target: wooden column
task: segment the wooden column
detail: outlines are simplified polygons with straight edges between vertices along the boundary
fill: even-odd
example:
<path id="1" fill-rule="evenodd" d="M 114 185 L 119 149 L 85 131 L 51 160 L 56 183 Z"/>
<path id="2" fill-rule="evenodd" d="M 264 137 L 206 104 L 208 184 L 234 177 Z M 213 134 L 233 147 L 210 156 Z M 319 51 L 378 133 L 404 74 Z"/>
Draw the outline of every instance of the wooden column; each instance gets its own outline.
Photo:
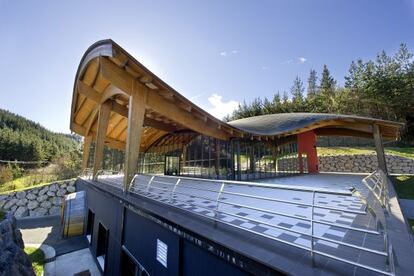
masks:
<path id="1" fill-rule="evenodd" d="M 141 134 L 144 121 L 145 111 L 145 107 L 147 96 L 147 90 L 139 91 L 138 87 L 134 86 L 129 100 L 128 124 L 127 133 L 127 137 L 125 153 L 124 183 L 124 191 L 128 191 L 130 183 L 134 176 L 137 171 L 139 153 L 141 138 Z"/>
<path id="2" fill-rule="evenodd" d="M 90 148 L 92 140 L 92 138 L 91 136 L 87 136 L 84 138 L 83 153 L 82 166 L 82 170 L 85 170 L 87 168 L 88 164 L 88 160 L 90 152 Z"/>
<path id="3" fill-rule="evenodd" d="M 102 164 L 104 149 L 104 145 L 109 119 L 110 112 L 112 106 L 110 100 L 101 104 L 99 110 L 97 130 L 95 145 L 94 158 L 93 174 L 95 181 L 97 176 L 98 171 L 102 168 Z"/>
<path id="4" fill-rule="evenodd" d="M 380 168 L 386 174 L 388 174 L 387 169 L 385 156 L 384 151 L 382 136 L 380 130 L 379 126 L 377 124 L 373 124 L 373 135 L 375 146 L 378 163 L 378 168 Z"/>

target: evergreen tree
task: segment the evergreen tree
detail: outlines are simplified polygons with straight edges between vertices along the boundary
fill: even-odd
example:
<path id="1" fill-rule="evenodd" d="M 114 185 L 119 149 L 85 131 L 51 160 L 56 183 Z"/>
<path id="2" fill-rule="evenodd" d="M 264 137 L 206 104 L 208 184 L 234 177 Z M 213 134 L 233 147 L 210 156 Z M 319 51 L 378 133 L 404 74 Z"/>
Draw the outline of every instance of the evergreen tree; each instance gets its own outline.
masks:
<path id="1" fill-rule="evenodd" d="M 292 110 L 296 112 L 298 112 L 303 111 L 304 99 L 303 92 L 304 94 L 304 86 L 302 80 L 298 77 L 300 76 L 296 76 L 296 77 L 291 88 L 292 102 Z"/>
<path id="2" fill-rule="evenodd" d="M 318 92 L 317 79 L 317 72 L 311 68 L 308 80 L 307 95 L 307 97 L 311 98 L 315 96 Z"/>
<path id="3" fill-rule="evenodd" d="M 333 77 L 332 77 L 328 68 L 327 69 L 327 65 L 324 65 L 321 78 L 320 87 L 322 93 L 332 94 L 334 91 L 336 86 L 336 82 Z"/>

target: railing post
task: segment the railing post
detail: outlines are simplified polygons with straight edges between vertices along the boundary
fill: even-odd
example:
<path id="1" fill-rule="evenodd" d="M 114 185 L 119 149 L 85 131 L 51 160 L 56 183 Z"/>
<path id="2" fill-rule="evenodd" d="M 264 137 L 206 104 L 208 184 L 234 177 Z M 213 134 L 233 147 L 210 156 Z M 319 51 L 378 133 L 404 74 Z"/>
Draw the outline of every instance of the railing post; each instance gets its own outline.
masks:
<path id="1" fill-rule="evenodd" d="M 170 203 L 172 203 L 174 194 L 177 187 L 180 182 L 181 178 L 179 178 L 175 184 L 171 193 L 170 198 Z"/>
<path id="2" fill-rule="evenodd" d="M 313 191 L 312 196 L 312 200 L 311 217 L 311 252 L 312 266 L 315 266 L 314 253 L 314 215 L 315 197 L 315 191 Z"/>
<path id="3" fill-rule="evenodd" d="M 129 190 L 125 190 L 125 186 L 123 187 L 124 191 L 124 193 L 128 192 L 131 188 L 135 181 L 135 177 L 136 178 L 138 174 L 135 174 L 133 178 L 132 178 L 130 183 L 129 184 L 128 188 L 127 189 Z M 125 178 L 125 175 L 124 176 Z"/>
<path id="4" fill-rule="evenodd" d="M 219 204 L 221 195 L 224 189 L 224 185 L 225 185 L 223 181 L 219 191 L 216 201 L 216 205 L 214 217 L 215 219 L 215 227 L 217 226 L 218 212 Z"/>
<path id="5" fill-rule="evenodd" d="M 388 268 L 389 272 L 393 275 L 395 275 L 395 263 L 394 261 L 393 248 L 391 244 L 388 249 Z"/>
<path id="6" fill-rule="evenodd" d="M 149 192 L 149 189 L 152 182 L 155 176 L 153 175 L 148 183 L 147 187 L 146 188 L 146 192 Z"/>

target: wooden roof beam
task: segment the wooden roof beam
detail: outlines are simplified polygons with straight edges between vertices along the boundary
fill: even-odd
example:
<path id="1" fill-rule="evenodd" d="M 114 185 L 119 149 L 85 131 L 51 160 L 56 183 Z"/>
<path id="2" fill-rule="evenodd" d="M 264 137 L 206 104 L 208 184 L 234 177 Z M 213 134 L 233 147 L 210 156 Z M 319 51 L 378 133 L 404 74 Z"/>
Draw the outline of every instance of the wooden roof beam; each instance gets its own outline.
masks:
<path id="1" fill-rule="evenodd" d="M 79 93 L 84 95 L 88 98 L 96 102 L 100 104 L 102 97 L 99 92 L 98 92 L 93 88 L 87 85 L 80 81 L 79 80 L 78 89 Z M 144 125 L 148 126 L 169 132 L 173 132 L 176 131 L 176 128 L 164 123 L 146 117 L 144 121 Z M 119 104 L 112 100 L 112 111 L 124 117 L 128 118 L 128 108 Z M 91 123 L 95 122 L 96 116 L 96 109 L 92 115 L 93 119 L 91 119 Z M 109 93 L 112 93 L 119 94 L 113 91 Z M 110 95 L 112 94 L 108 94 L 106 96 Z M 88 128 L 92 127 L 92 125 Z"/>
<path id="2" fill-rule="evenodd" d="M 224 140 L 228 140 L 229 138 L 228 134 L 215 128 L 205 123 L 205 121 L 196 118 L 173 103 L 166 100 L 156 92 L 151 90 L 132 77 L 131 76 L 108 59 L 102 58 L 101 61 L 101 71 L 102 77 L 125 92 L 131 94 L 132 90 L 138 88 L 142 91 L 147 91 L 148 95 L 146 103 L 146 106 L 167 117 L 174 121 L 179 122 L 180 124 L 200 133 L 220 139 Z"/>

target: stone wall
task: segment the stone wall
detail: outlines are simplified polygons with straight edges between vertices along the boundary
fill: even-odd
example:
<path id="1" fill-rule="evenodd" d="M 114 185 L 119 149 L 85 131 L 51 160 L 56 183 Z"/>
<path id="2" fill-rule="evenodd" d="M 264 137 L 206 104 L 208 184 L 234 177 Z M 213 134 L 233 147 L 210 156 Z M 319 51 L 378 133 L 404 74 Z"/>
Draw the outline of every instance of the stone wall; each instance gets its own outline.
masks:
<path id="1" fill-rule="evenodd" d="M 55 182 L 48 185 L 11 193 L 0 195 L 0 208 L 12 214 L 17 218 L 25 217 L 29 216 L 32 217 L 50 215 L 59 215 L 64 195 L 75 192 L 75 180 L 66 180 L 64 181 Z"/>
<path id="2" fill-rule="evenodd" d="M 377 155 L 339 155 L 337 156 L 319 156 L 319 172 L 350 172 L 363 173 L 372 172 L 378 168 Z M 386 161 L 389 174 L 414 174 L 414 160 L 398 156 L 386 155 Z"/>
<path id="3" fill-rule="evenodd" d="M 32 268 L 32 265 L 28 257 L 23 250 L 24 249 L 24 245 L 20 231 L 16 227 L 16 220 L 11 213 L 7 213 L 5 218 L 0 222 L 0 275 L 9 275 L 36 276 Z"/>

